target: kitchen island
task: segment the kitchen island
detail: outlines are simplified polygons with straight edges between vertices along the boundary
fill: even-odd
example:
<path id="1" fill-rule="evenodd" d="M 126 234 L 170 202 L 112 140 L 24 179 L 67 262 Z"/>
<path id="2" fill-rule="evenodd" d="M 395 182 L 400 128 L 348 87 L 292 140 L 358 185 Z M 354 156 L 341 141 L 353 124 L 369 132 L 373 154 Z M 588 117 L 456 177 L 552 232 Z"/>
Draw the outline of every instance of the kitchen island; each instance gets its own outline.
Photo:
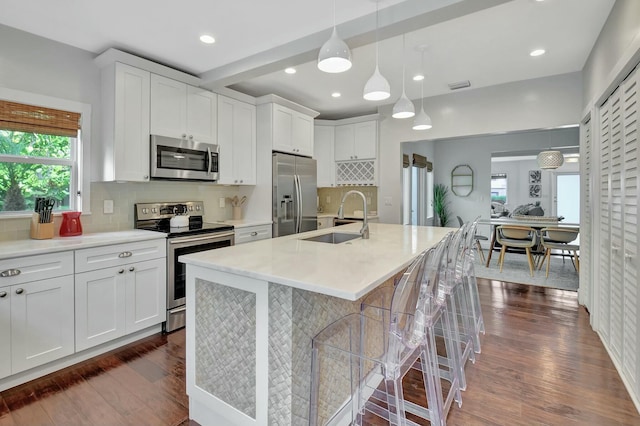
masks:
<path id="1" fill-rule="evenodd" d="M 329 324 L 348 313 L 357 312 L 362 298 L 379 286 L 392 283 L 394 278 L 403 271 L 420 252 L 435 245 L 451 228 L 421 227 L 371 223 L 369 240 L 358 238 L 337 245 L 303 239 L 332 232 L 359 233 L 360 223 L 255 242 L 248 244 L 181 256 L 178 260 L 187 264 L 187 392 L 189 396 L 190 418 L 203 425 L 307 425 L 308 421 L 312 337 Z"/>

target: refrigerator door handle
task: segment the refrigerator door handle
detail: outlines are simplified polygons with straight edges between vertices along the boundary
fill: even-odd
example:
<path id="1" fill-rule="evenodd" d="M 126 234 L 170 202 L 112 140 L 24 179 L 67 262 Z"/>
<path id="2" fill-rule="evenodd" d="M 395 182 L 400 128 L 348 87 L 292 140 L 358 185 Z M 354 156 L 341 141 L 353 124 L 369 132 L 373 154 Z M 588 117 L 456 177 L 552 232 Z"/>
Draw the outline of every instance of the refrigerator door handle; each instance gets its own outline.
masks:
<path id="1" fill-rule="evenodd" d="M 297 228 L 296 232 L 298 233 L 301 232 L 302 222 L 302 212 L 303 200 L 301 183 L 299 175 L 295 174 L 298 197 L 298 203 L 297 208 L 298 206 L 297 217 Z"/>
<path id="2" fill-rule="evenodd" d="M 293 175 L 294 179 L 294 187 L 296 200 L 295 205 L 295 233 L 299 233 L 300 228 L 299 225 L 299 210 L 301 202 L 299 190 L 299 185 L 298 176 L 299 175 L 295 174 Z"/>

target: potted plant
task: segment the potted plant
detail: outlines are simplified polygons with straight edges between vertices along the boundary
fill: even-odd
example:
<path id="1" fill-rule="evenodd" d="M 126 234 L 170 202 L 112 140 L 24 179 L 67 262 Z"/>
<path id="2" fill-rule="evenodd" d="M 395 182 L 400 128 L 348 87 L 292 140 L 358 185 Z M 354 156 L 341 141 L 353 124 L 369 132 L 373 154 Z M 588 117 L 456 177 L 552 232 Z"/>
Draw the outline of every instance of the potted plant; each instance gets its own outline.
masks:
<path id="1" fill-rule="evenodd" d="M 445 227 L 449 221 L 451 214 L 449 208 L 449 204 L 447 199 L 449 188 L 443 184 L 435 184 L 433 192 L 433 204 L 435 215 L 435 225 Z"/>

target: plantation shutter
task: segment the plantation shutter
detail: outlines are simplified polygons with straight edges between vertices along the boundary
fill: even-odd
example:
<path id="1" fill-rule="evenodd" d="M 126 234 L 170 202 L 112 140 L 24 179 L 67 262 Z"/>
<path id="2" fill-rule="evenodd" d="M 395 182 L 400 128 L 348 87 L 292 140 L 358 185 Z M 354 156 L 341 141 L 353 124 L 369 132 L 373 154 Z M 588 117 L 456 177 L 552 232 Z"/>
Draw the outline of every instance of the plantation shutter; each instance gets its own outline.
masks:
<path id="1" fill-rule="evenodd" d="M 37 133 L 50 135 L 76 137 L 80 128 L 80 114 L 75 112 L 71 112 L 35 106 L 0 100 L 0 129 L 10 130 L 31 133 Z"/>
<path id="2" fill-rule="evenodd" d="M 638 151 L 640 124 L 638 105 L 640 101 L 640 72 L 637 68 L 623 84 L 622 98 L 623 128 L 623 149 L 624 153 L 623 178 L 622 188 L 624 193 L 623 202 L 623 253 L 622 260 L 624 267 L 623 295 L 623 355 L 622 368 L 632 387 L 638 389 L 638 348 L 638 256 L 638 200 L 639 196 L 638 175 L 639 162 Z"/>
<path id="3" fill-rule="evenodd" d="M 600 226 L 600 233 L 601 239 L 599 261 L 599 289 L 598 293 L 599 303 L 599 328 L 604 340 L 608 343 L 609 339 L 610 319 L 610 283 L 609 274 L 611 249 L 610 238 L 609 178 L 610 169 L 610 136 L 609 132 L 610 126 L 610 116 L 609 112 L 610 98 L 599 108 L 600 134 L 600 179 L 599 186 L 600 202 L 599 206 Z"/>
<path id="4" fill-rule="evenodd" d="M 623 291 L 623 259 L 622 252 L 623 248 L 622 221 L 622 196 L 621 177 L 623 162 L 622 137 L 622 107 L 621 88 L 619 87 L 610 98 L 610 178 L 610 195 L 609 199 L 610 211 L 609 223 L 610 229 L 610 245 L 611 251 L 609 276 L 611 285 L 610 308 L 611 319 L 610 328 L 610 342 L 612 351 L 617 358 L 621 359 L 622 351 Z"/>
<path id="5" fill-rule="evenodd" d="M 584 208 L 581 214 L 580 255 L 580 260 L 582 264 L 580 280 L 586 284 L 581 289 L 589 292 L 584 295 L 583 302 L 591 312 L 595 308 L 591 305 L 594 283 L 592 277 L 592 267 L 593 263 L 591 246 L 593 229 L 592 226 L 593 207 L 592 182 L 592 146 L 591 127 L 592 123 L 590 119 L 582 125 L 581 163 L 582 167 L 581 174 L 581 186 L 584 190 L 583 201 Z"/>

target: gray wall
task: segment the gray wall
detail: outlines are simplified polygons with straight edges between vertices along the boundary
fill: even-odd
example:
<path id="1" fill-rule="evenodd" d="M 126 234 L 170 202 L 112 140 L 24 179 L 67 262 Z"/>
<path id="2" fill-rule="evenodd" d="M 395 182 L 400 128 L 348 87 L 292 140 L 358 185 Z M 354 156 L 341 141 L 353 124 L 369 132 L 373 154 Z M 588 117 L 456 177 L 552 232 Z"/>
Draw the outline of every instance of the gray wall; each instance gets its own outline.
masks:
<path id="1" fill-rule="evenodd" d="M 411 120 L 400 120 L 391 118 L 391 105 L 379 109 L 382 115 L 379 134 L 379 153 L 380 183 L 378 193 L 378 212 L 382 223 L 401 223 L 402 165 L 402 142 L 456 138 L 467 138 L 472 136 L 537 129 L 551 128 L 579 122 L 582 98 L 581 88 L 582 82 L 579 72 L 544 78 L 522 81 L 473 90 L 469 90 L 425 99 L 425 110 L 433 118 L 434 127 L 426 131 L 415 131 L 411 129 Z M 436 147 L 435 160 L 439 168 L 445 163 L 457 164 L 467 162 L 468 147 L 460 143 L 456 149 L 445 153 L 452 158 L 443 158 L 441 150 Z M 474 171 L 480 161 L 487 176 L 490 169 L 490 152 L 484 152 L 472 158 Z M 529 149 L 544 148 L 549 142 L 545 140 L 532 140 Z M 484 193 L 489 194 L 489 182 Z M 436 183 L 441 182 L 436 175 Z"/>
<path id="2" fill-rule="evenodd" d="M 578 133 L 578 128 L 556 130 L 523 132 L 500 135 L 487 135 L 474 137 L 450 139 L 437 141 L 435 145 L 435 159 L 434 170 L 436 183 L 442 183 L 450 187 L 451 183 L 451 172 L 456 165 L 467 164 L 474 170 L 474 191 L 467 197 L 458 197 L 451 194 L 451 208 L 454 215 L 459 215 L 465 220 L 473 219 L 478 216 L 485 218 L 490 216 L 491 156 L 493 152 L 503 152 L 526 151 L 538 147 L 545 148 L 549 146 L 550 140 L 553 146 L 574 146 L 579 144 Z M 550 171 L 543 171 L 543 180 L 548 180 Z M 549 200 L 540 198 L 540 201 L 549 207 Z"/>
<path id="3" fill-rule="evenodd" d="M 640 0 L 617 0 L 583 68 L 584 83 L 583 88 L 583 106 L 587 106 L 591 101 L 603 95 L 611 81 L 619 71 L 619 68 L 623 68 L 629 60 L 628 52 L 630 48 L 634 50 L 633 46 L 640 46 Z M 638 52 L 635 52 L 636 61 L 631 60 L 631 66 L 638 62 Z"/>

